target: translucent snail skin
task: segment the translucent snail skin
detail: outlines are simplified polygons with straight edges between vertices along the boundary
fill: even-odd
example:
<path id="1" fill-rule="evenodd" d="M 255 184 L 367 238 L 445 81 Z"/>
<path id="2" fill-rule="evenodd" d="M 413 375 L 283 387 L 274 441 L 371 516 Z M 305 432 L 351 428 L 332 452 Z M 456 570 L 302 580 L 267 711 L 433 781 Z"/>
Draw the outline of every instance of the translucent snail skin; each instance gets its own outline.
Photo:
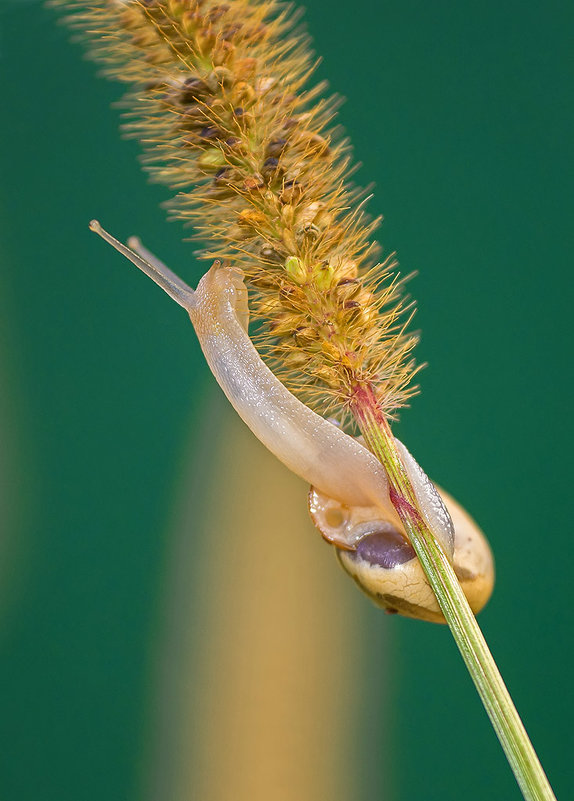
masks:
<path id="1" fill-rule="evenodd" d="M 390 499 L 388 479 L 383 466 L 358 438 L 354 438 L 298 400 L 264 364 L 248 335 L 249 314 L 246 288 L 240 271 L 215 262 L 194 291 L 136 241 L 137 253 L 121 244 L 93 220 L 91 228 L 131 260 L 188 312 L 209 367 L 235 410 L 263 444 L 294 472 L 310 483 L 309 506 L 311 517 L 325 539 L 335 546 L 341 564 L 370 598 L 389 611 L 431 621 L 444 622 L 437 601 L 411 546 L 403 526 Z M 481 531 L 459 505 L 445 493 L 440 494 L 401 442 L 396 440 L 426 523 L 451 560 L 473 612 L 482 609 L 492 590 L 494 575 L 491 551 Z"/>

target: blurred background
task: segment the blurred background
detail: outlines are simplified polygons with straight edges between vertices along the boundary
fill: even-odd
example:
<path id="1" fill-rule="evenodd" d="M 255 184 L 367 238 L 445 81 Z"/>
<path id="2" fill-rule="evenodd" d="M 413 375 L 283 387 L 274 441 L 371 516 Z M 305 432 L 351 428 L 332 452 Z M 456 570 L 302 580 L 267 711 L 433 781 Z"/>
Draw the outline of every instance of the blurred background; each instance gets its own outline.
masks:
<path id="1" fill-rule="evenodd" d="M 234 799 L 390 801 L 521 797 L 446 628 L 385 616 L 360 595 L 306 519 L 306 487 L 274 461 L 232 415 L 203 361 L 187 316 L 87 229 L 94 216 L 122 239 L 134 233 L 194 285 L 202 271 L 177 224 L 168 224 L 159 205 L 169 193 L 148 184 L 137 163 L 137 145 L 118 136 L 120 87 L 101 80 L 52 14 L 32 0 L 1 0 L 0 297 L 0 797 L 9 801 L 177 801 Z M 410 287 L 418 303 L 422 392 L 395 430 L 429 473 L 467 507 L 488 534 L 495 553 L 498 579 L 494 597 L 479 620 L 559 798 L 572 797 L 572 462 L 573 55 L 574 5 L 561 2 L 388 2 L 308 0 L 306 19 L 323 61 L 317 74 L 348 99 L 340 115 L 362 163 L 361 182 L 377 182 L 371 212 L 386 214 L 380 237 L 387 250 L 397 250 L 404 272 L 421 271 Z"/>

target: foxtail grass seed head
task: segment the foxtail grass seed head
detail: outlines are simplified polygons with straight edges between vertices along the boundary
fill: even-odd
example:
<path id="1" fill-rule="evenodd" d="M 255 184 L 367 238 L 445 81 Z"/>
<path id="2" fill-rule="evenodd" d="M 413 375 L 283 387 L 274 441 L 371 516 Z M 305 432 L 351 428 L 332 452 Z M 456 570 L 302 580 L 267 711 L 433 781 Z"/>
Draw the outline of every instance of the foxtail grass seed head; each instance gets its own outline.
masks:
<path id="1" fill-rule="evenodd" d="M 66 21 L 88 39 L 92 57 L 102 63 L 107 76 L 129 84 L 125 131 L 142 142 L 145 164 L 152 178 L 178 192 L 169 203 L 171 216 L 193 226 L 195 237 L 205 245 L 201 257 L 229 262 L 243 271 L 249 294 L 253 339 L 262 357 L 289 389 L 322 414 L 345 418 L 358 389 L 369 386 L 383 412 L 390 417 L 416 390 L 411 381 L 416 369 L 411 353 L 417 338 L 405 330 L 413 308 L 406 300 L 393 255 L 377 264 L 378 245 L 372 238 L 378 223 L 364 212 L 365 193 L 348 182 L 352 171 L 349 146 L 333 126 L 336 100 L 323 98 L 324 85 L 308 86 L 314 63 L 307 35 L 294 27 L 299 15 L 275 0 L 89 0 L 53 0 L 52 4 L 69 12 Z"/>

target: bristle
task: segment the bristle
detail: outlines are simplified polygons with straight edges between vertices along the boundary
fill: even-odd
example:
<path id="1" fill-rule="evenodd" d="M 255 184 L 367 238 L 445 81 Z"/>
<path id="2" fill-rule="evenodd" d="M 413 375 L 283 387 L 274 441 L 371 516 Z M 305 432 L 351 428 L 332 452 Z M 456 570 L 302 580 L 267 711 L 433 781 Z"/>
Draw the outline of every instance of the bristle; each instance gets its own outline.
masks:
<path id="1" fill-rule="evenodd" d="M 179 192 L 168 204 L 171 216 L 195 227 L 195 237 L 205 242 L 202 258 L 230 260 L 244 271 L 249 289 L 254 340 L 264 359 L 289 387 L 322 414 L 344 418 L 356 387 L 369 383 L 385 413 L 390 416 L 414 394 L 411 379 L 417 370 L 410 354 L 418 338 L 404 329 L 405 312 L 412 314 L 412 304 L 406 302 L 393 257 L 380 264 L 372 264 L 379 247 L 371 238 L 380 220 L 371 220 L 364 210 L 366 193 L 349 182 L 353 170 L 348 143 L 332 125 L 339 99 L 322 97 L 324 86 L 304 87 L 316 66 L 307 35 L 294 26 L 300 17 L 275 0 L 55 0 L 52 4 L 72 12 L 67 22 L 88 37 L 92 56 L 103 63 L 106 75 L 132 85 L 125 101 L 127 112 L 126 132 L 142 141 L 146 166 L 152 178 Z"/>

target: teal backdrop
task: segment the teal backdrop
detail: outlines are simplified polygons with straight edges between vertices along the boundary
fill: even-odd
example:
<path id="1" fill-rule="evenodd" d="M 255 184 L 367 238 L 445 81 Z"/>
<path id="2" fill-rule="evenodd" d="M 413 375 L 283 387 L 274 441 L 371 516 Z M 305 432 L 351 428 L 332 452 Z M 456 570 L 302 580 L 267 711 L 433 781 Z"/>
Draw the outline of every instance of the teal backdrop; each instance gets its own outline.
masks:
<path id="1" fill-rule="evenodd" d="M 168 224 L 159 205 L 169 193 L 147 183 L 137 163 L 137 146 L 118 135 L 120 87 L 101 80 L 51 12 L 34 2 L 1 0 L 0 296 L 0 478 L 0 797 L 8 801 L 136 801 L 145 740 L 151 644 L 157 627 L 170 505 L 191 430 L 218 424 L 209 414 L 214 386 L 185 317 L 117 260 L 86 228 L 95 215 L 121 237 L 138 232 L 169 264 L 195 282 L 201 271 L 177 224 Z M 306 19 L 322 61 L 317 74 L 348 99 L 339 115 L 363 164 L 359 180 L 377 184 L 371 211 L 386 215 L 380 236 L 387 250 L 397 250 L 404 272 L 419 271 L 410 288 L 418 303 L 422 393 L 402 415 L 397 431 L 431 475 L 470 509 L 492 541 L 499 575 L 493 600 L 479 619 L 559 798 L 574 798 L 572 717 L 573 397 L 572 349 L 574 4 L 563 2 L 388 2 L 308 0 Z M 384 616 L 365 602 L 363 621 L 376 654 L 384 628 L 393 667 L 392 706 L 364 720 L 373 742 L 356 799 L 519 799 L 518 791 L 447 629 Z M 382 775 L 376 764 L 379 727 L 391 752 L 392 776 Z M 204 437 L 198 439 L 197 464 L 208 458 Z"/>

